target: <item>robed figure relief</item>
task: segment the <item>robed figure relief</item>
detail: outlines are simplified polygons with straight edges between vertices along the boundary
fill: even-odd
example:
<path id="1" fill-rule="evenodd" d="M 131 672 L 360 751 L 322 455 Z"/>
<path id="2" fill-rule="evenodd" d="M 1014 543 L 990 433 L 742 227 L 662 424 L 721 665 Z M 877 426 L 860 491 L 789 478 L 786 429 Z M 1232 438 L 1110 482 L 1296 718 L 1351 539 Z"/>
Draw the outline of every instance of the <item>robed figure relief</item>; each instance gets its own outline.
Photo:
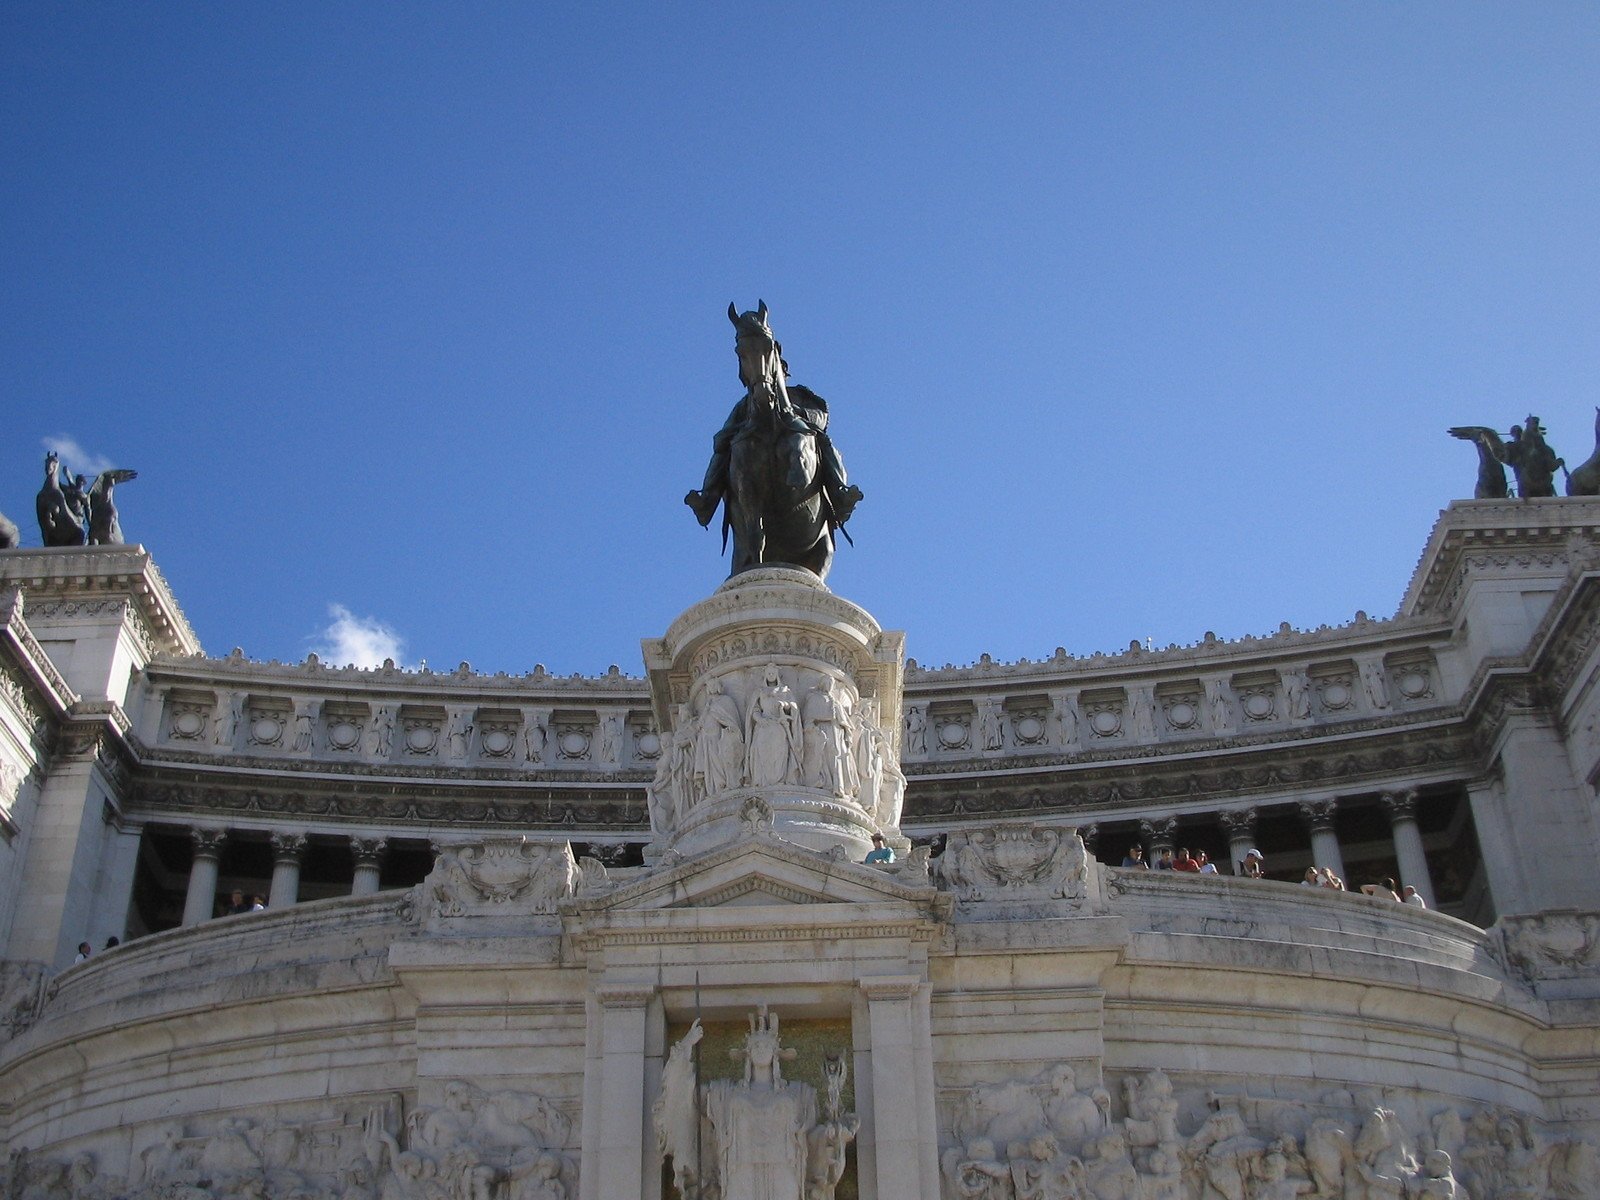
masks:
<path id="1" fill-rule="evenodd" d="M 804 755 L 802 778 L 806 785 L 822 789 L 842 798 L 855 797 L 861 787 L 853 747 L 853 706 L 848 691 L 836 688 L 831 676 L 823 675 L 804 701 L 802 716 L 804 727 Z"/>
<path id="2" fill-rule="evenodd" d="M 745 777 L 752 788 L 798 783 L 802 756 L 802 734 L 800 713 L 793 692 L 783 681 L 778 667 L 771 663 L 765 670 L 763 683 L 752 696 L 745 722 L 746 736 Z"/>
<path id="3" fill-rule="evenodd" d="M 704 793 L 709 799 L 741 785 L 743 774 L 745 746 L 741 719 L 736 701 L 727 693 L 722 680 L 712 680 L 707 686 L 707 696 L 694 749 L 694 773 L 702 782 Z"/>
<path id="4" fill-rule="evenodd" d="M 729 1052 L 743 1064 L 742 1079 L 699 1082 L 694 1049 L 703 1037 L 699 1019 L 670 1051 L 662 1073 L 661 1092 L 651 1109 L 658 1147 L 672 1165 L 675 1186 L 687 1200 L 699 1200 L 715 1194 L 722 1200 L 831 1200 L 844 1168 L 844 1151 L 859 1129 L 854 1114 L 841 1113 L 839 1099 L 844 1081 L 844 1055 L 830 1056 L 828 1069 L 829 1100 L 826 1118 L 819 1123 L 816 1090 L 807 1083 L 784 1080 L 782 1064 L 795 1058 L 797 1052 L 781 1045 L 778 1018 L 763 1005 L 751 1017 L 743 1045 Z"/>
<path id="5" fill-rule="evenodd" d="M 720 505 L 723 510 L 723 540 L 733 537 L 732 575 L 763 565 L 782 564 L 804 568 L 825 579 L 833 556 L 835 531 L 841 529 L 862 497 L 861 490 L 847 482 L 843 463 L 827 432 L 829 416 L 827 402 L 808 389 L 787 383 L 787 367 L 768 321 L 768 311 L 763 301 L 755 312 L 738 313 L 730 303 L 728 313 L 735 328 L 740 380 L 746 390 L 713 440 L 713 452 L 701 489 L 684 497 L 702 526 L 708 526 Z"/>

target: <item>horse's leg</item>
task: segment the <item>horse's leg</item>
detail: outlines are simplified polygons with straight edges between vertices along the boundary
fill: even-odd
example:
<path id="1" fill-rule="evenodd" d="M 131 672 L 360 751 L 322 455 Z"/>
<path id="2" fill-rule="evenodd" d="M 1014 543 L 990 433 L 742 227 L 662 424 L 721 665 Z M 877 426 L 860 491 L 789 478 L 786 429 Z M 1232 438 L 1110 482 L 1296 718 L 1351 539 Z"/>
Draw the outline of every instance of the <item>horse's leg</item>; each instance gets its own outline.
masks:
<path id="1" fill-rule="evenodd" d="M 765 543 L 761 517 L 758 508 L 742 499 L 732 502 L 736 491 L 730 492 L 728 512 L 733 534 L 733 554 L 730 574 L 737 574 L 760 565 L 764 559 Z"/>

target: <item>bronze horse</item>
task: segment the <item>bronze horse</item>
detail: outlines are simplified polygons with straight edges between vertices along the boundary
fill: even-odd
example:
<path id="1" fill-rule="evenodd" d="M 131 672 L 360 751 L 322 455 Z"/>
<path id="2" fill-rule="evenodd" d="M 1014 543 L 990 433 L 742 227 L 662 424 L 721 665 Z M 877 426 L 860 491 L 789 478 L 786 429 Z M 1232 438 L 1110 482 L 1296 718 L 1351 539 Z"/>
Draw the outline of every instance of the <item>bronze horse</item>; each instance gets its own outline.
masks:
<path id="1" fill-rule="evenodd" d="M 684 498 L 703 525 L 709 523 L 719 501 L 723 504 L 724 545 L 731 531 L 733 542 L 732 575 L 763 565 L 791 565 L 825 578 L 834 554 L 834 531 L 844 524 L 862 493 L 845 480 L 842 463 L 826 434 L 827 404 L 808 389 L 787 383 L 781 347 L 772 334 L 764 301 L 756 311 L 740 313 L 730 303 L 728 315 L 735 328 L 740 379 L 747 389 L 713 443 L 714 452 L 703 489 Z"/>

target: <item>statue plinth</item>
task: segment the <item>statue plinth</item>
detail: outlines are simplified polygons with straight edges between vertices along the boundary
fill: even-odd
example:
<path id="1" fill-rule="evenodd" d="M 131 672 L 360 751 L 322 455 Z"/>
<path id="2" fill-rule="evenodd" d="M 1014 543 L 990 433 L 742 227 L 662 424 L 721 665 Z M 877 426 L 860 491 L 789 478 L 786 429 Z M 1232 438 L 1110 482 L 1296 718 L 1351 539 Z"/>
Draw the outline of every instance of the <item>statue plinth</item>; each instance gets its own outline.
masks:
<path id="1" fill-rule="evenodd" d="M 898 764 L 904 635 L 883 631 L 867 611 L 833 594 L 809 570 L 764 566 L 734 575 L 711 596 L 684 612 L 662 637 L 642 644 L 664 750 L 649 799 L 656 850 L 695 856 L 749 835 L 753 825 L 817 851 L 841 848 L 854 860 L 863 858 L 876 831 L 896 843 L 904 783 Z"/>

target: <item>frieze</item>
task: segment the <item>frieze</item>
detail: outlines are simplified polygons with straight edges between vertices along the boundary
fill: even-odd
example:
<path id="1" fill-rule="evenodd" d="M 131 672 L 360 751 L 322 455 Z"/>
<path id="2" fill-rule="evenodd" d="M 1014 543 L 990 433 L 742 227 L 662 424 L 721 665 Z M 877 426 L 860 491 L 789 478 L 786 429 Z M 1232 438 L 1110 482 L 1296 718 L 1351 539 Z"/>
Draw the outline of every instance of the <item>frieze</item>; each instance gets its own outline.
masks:
<path id="1" fill-rule="evenodd" d="M 144 747 L 140 757 L 147 768 L 200 765 L 214 769 L 250 771 L 268 770 L 280 775 L 376 778 L 387 780 L 458 780 L 464 783 L 573 784 L 577 781 L 642 786 L 650 779 L 650 772 L 640 767 L 619 767 L 614 764 L 597 764 L 587 769 L 582 763 L 562 767 L 498 766 L 494 758 L 469 765 L 426 765 L 417 759 L 436 757 L 413 751 L 411 762 L 351 761 L 344 759 L 319 759 L 313 761 L 239 753 L 188 750 L 178 746 Z"/>
<path id="2" fill-rule="evenodd" d="M 1136 773 L 1108 769 L 1092 773 L 1074 771 L 1068 780 L 1043 782 L 1031 774 L 1008 780 L 995 778 L 926 780 L 909 792 L 906 820 L 917 823 L 953 816 L 1029 815 L 1044 812 L 1143 806 L 1179 801 L 1206 802 L 1237 799 L 1250 794 L 1286 790 L 1302 784 L 1340 784 L 1355 780 L 1382 780 L 1407 771 L 1450 769 L 1475 774 L 1483 761 L 1473 737 L 1463 728 L 1449 730 L 1429 729 L 1412 731 L 1402 742 L 1324 754 L 1280 754 L 1270 761 L 1222 767 L 1197 767 L 1193 759 L 1173 763 L 1169 769 Z"/>
<path id="3" fill-rule="evenodd" d="M 167 814 L 187 817 L 192 814 L 314 817 L 382 824 L 397 823 L 426 825 L 490 823 L 541 828 L 566 828 L 600 826 L 642 830 L 647 825 L 643 798 L 634 795 L 576 799 L 568 795 L 530 796 L 521 791 L 516 798 L 487 800 L 449 796 L 336 795 L 285 791 L 245 791 L 194 784 L 142 781 L 126 809 L 151 819 Z"/>
<path id="4" fill-rule="evenodd" d="M 765 659 L 777 656 L 823 661 L 845 673 L 859 685 L 867 681 L 864 674 L 870 664 L 865 655 L 842 638 L 830 637 L 816 627 L 797 623 L 762 623 L 760 630 L 738 631 L 726 634 L 699 648 L 690 663 L 690 679 L 696 682 L 713 670 L 741 663 L 748 659 Z"/>

